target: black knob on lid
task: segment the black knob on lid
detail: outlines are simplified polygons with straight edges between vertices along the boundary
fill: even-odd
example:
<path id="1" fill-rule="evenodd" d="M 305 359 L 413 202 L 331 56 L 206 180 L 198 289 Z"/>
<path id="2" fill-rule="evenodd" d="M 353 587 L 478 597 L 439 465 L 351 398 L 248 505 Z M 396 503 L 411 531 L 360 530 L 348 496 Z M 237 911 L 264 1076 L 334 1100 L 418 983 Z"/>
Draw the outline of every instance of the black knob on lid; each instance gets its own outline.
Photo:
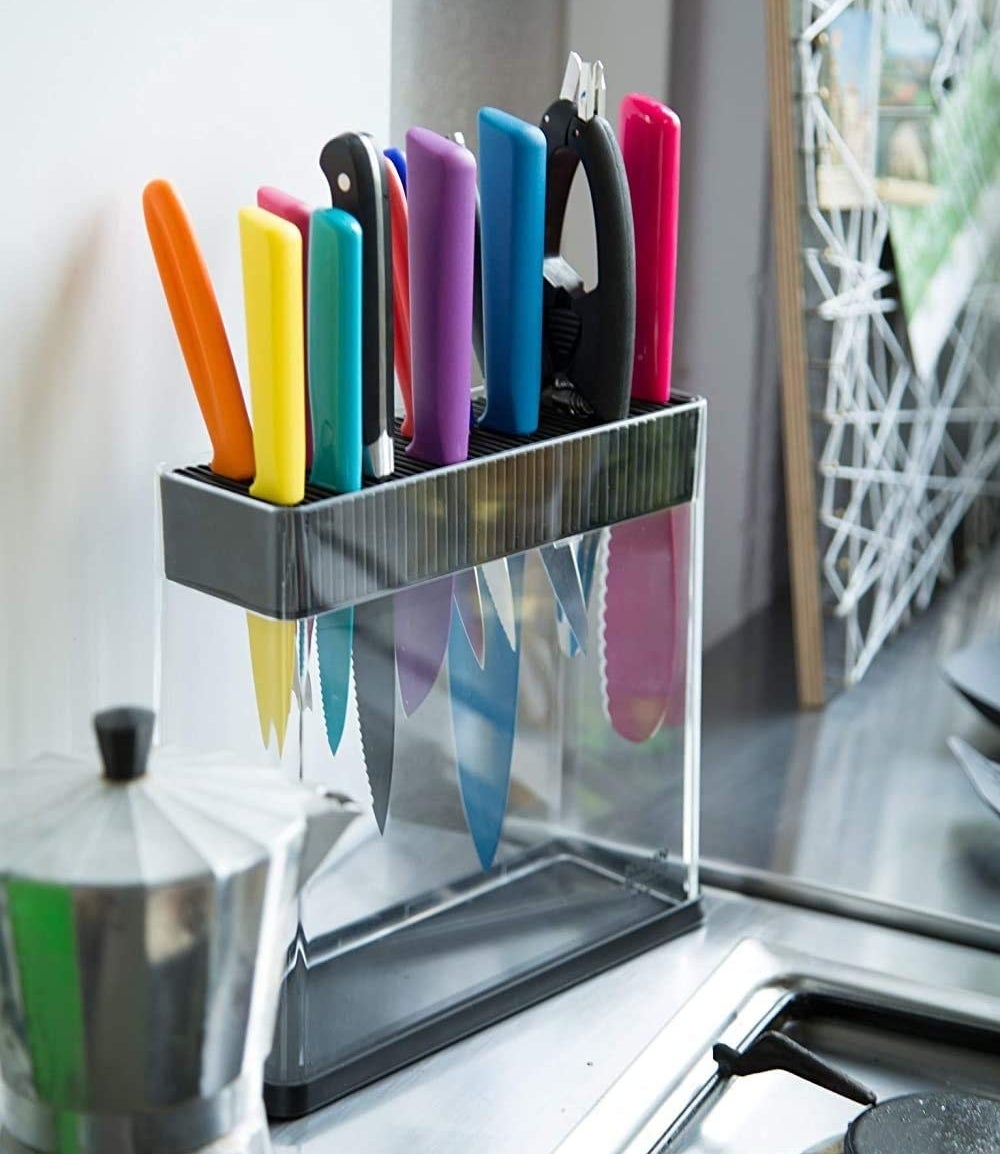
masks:
<path id="1" fill-rule="evenodd" d="M 121 707 L 96 713 L 93 720 L 102 759 L 105 779 L 114 782 L 126 782 L 138 779 L 146 773 L 156 714 L 150 709 L 139 707 Z"/>

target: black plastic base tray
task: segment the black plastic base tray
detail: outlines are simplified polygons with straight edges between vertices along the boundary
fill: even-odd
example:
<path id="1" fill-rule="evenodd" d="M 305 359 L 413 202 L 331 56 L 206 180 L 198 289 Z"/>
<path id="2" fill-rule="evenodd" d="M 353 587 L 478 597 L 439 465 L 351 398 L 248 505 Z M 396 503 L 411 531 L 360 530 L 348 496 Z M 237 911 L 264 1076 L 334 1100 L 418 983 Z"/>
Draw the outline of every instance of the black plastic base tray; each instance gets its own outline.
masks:
<path id="1" fill-rule="evenodd" d="M 289 976 L 292 982 L 305 981 L 310 1048 L 325 1026 L 330 1036 L 330 1062 L 322 1070 L 294 1084 L 265 1081 L 265 1105 L 273 1119 L 298 1118 L 431 1053 L 701 924 L 701 900 L 685 898 L 675 869 L 574 841 L 557 841 L 532 851 L 519 861 L 469 883 L 464 896 L 461 883 L 452 889 L 455 899 L 441 909 Z"/>

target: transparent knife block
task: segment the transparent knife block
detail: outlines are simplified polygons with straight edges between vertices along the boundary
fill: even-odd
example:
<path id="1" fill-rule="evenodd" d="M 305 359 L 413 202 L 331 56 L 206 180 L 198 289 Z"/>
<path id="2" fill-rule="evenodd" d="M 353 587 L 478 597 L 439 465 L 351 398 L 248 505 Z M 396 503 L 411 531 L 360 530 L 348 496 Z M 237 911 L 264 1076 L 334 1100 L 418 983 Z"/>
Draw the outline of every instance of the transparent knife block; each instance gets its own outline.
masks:
<path id="1" fill-rule="evenodd" d="M 164 575 L 160 585 L 158 687 L 161 740 L 203 748 L 228 748 L 355 800 L 363 812 L 299 902 L 296 924 L 289 926 L 286 976 L 266 1085 L 267 1108 L 276 1117 L 296 1117 L 421 1056 L 697 924 L 703 401 L 681 397 L 665 408 L 639 404 L 627 420 L 603 427 L 569 415 L 551 415 L 531 439 L 474 432 L 469 463 L 431 471 L 397 450 L 397 477 L 344 497 L 313 490 L 293 511 L 266 505 L 198 466 L 160 472 Z M 372 663 L 396 671 L 390 690 L 373 692 Z M 383 795 L 391 764 L 387 815 L 380 831 L 373 796 Z M 354 612 L 353 653 L 341 629 Z M 385 756 L 390 725 L 395 748 Z"/>

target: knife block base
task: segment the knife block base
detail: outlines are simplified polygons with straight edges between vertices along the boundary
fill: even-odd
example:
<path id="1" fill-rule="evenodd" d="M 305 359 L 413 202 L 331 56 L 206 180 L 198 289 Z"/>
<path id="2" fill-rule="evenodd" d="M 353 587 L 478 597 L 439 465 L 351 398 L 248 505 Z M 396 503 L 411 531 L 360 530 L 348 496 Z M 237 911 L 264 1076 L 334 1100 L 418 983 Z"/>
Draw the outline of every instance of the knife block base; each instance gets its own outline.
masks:
<path id="1" fill-rule="evenodd" d="M 309 968 L 301 962 L 287 974 L 281 1010 L 287 1031 L 282 1044 L 308 1049 L 316 1020 L 336 1022 L 336 1048 L 308 1072 L 288 1083 L 273 1079 L 265 1084 L 265 1104 L 272 1119 L 298 1118 L 410 1063 L 697 926 L 701 921 L 700 899 L 686 897 L 682 878 L 667 868 L 651 871 L 646 858 L 607 851 L 583 842 L 557 839 L 484 876 L 473 876 L 454 883 L 455 901 L 443 905 L 427 894 L 427 918 L 401 920 L 401 928 L 357 948 L 333 951 L 331 958 Z M 406 1030 L 394 998 L 382 993 L 406 989 L 408 1020 L 421 1005 L 427 1011 Z M 309 1018 L 287 1011 L 297 999 L 309 1007 Z"/>
<path id="2" fill-rule="evenodd" d="M 272 1117 L 296 1117 L 697 924 L 701 569 L 704 402 L 683 398 L 671 406 L 638 405 L 627 420 L 602 426 L 570 414 L 551 414 L 534 438 L 503 438 L 477 430 L 470 462 L 436 471 L 399 453 L 401 475 L 345 497 L 314 492 L 296 509 L 275 509 L 195 467 L 164 471 L 160 479 L 164 559 L 158 674 L 161 739 L 199 748 L 230 748 L 367 807 L 301 896 L 291 925 L 273 1048 L 265 1070 L 266 1102 Z"/>

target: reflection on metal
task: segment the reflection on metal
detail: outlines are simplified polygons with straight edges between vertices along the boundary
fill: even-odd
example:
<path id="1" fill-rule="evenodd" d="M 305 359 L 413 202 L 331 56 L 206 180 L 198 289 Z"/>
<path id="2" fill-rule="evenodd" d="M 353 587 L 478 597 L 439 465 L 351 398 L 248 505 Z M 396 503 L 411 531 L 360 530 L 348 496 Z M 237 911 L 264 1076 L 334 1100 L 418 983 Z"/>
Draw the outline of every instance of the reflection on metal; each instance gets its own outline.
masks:
<path id="1" fill-rule="evenodd" d="M 270 1148 L 261 1101 L 262 1065 L 271 1045 L 288 920 L 294 897 L 357 815 L 354 806 L 335 805 L 269 771 L 207 756 L 154 755 L 152 771 L 145 772 L 145 751 L 125 740 L 129 763 L 120 777 L 106 749 L 104 779 L 87 764 L 55 759 L 0 773 L 0 1063 L 5 1148 L 83 1154 L 188 1154 L 226 1138 L 218 1154 L 262 1154 Z"/>
<path id="2" fill-rule="evenodd" d="M 712 1051 L 718 1041 L 741 1049 L 804 1000 L 815 999 L 829 1006 L 831 1017 L 843 1006 L 846 1022 L 856 1011 L 873 1024 L 882 1016 L 893 1021 L 931 1022 L 975 1048 L 1000 1038 L 1000 999 L 937 988 L 790 950 L 768 947 L 750 938 L 740 943 L 690 1000 L 629 1067 L 558 1148 L 558 1154 L 653 1154 L 680 1142 L 678 1149 L 744 1150 L 757 1133 L 731 1134 L 722 1139 L 723 1123 L 713 1125 L 712 1135 L 720 1144 L 687 1144 L 681 1133 L 698 1111 L 712 1103 L 721 1088 L 719 1068 Z M 788 1090 L 799 1083 L 781 1081 L 769 1106 L 790 1134 L 792 1122 L 801 1123 L 801 1110 L 815 1115 L 815 1098 L 798 1099 Z M 939 976 L 943 982 L 961 975 L 966 961 L 956 950 L 952 970 L 945 955 Z M 996 1073 L 996 1055 L 983 1057 L 985 1077 L 992 1078 Z M 702 1124 L 702 1136 L 709 1141 L 709 1113 Z M 858 1109 L 844 1102 L 847 1121 Z M 905 942 L 896 938 L 895 947 L 905 949 Z M 807 1086 L 809 1096 L 819 1092 Z"/>

